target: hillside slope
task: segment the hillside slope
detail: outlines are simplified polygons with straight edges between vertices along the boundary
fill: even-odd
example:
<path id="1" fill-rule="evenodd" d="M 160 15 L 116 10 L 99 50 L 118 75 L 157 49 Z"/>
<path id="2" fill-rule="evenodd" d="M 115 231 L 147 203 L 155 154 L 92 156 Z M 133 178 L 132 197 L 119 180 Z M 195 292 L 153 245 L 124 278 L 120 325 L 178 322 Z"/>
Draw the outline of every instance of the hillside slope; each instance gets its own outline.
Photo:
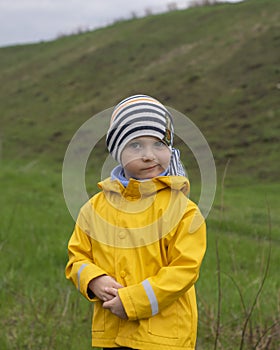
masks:
<path id="1" fill-rule="evenodd" d="M 249 0 L 235 4 L 222 4 L 194 8 L 120 22 L 106 28 L 37 44 L 0 48 L 0 106 L 2 153 L 3 159 L 44 159 L 50 167 L 61 164 L 67 145 L 78 127 L 91 116 L 113 105 L 127 95 L 140 92 L 150 94 L 170 106 L 182 112 L 192 119 L 204 134 L 212 149 L 218 167 L 224 167 L 228 159 L 231 159 L 231 171 L 236 174 L 246 174 L 261 179 L 275 180 L 278 175 L 279 136 L 280 50 L 280 2 L 276 0 Z"/>

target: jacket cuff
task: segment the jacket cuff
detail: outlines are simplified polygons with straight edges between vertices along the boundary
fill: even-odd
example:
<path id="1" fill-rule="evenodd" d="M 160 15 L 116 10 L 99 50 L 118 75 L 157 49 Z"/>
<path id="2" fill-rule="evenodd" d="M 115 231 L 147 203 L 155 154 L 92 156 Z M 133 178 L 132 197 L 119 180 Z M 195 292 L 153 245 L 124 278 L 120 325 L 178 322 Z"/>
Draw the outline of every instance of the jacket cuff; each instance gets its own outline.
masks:
<path id="1" fill-rule="evenodd" d="M 129 320 L 134 320 L 151 317 L 152 315 L 150 304 L 148 297 L 142 284 L 137 284 L 139 285 L 135 285 L 118 289 L 118 293 Z M 137 304 L 134 304 L 133 300 L 137 300 Z"/>
<path id="2" fill-rule="evenodd" d="M 95 297 L 94 293 L 90 290 L 88 286 L 91 280 L 102 275 L 106 274 L 107 273 L 95 265 L 88 263 L 83 263 L 85 264 L 81 265 L 77 273 L 77 288 L 80 292 L 82 294 L 90 301 L 94 301 L 99 299 Z"/>

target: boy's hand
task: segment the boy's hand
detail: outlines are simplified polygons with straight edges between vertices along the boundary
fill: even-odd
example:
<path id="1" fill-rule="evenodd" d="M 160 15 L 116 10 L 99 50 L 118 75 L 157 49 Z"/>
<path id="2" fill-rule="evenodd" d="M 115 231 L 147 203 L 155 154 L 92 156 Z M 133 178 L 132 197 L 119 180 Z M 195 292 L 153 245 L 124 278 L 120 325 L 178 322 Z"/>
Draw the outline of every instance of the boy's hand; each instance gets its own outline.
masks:
<path id="1" fill-rule="evenodd" d="M 108 301 L 103 303 L 103 307 L 104 309 L 108 309 L 115 315 L 122 319 L 128 319 L 124 308 L 120 298 L 116 289 L 116 296 L 112 299 Z"/>
<path id="2" fill-rule="evenodd" d="M 123 287 L 122 285 L 118 283 L 115 279 L 111 277 L 106 275 L 102 275 L 91 280 L 88 286 L 89 288 L 94 294 L 96 296 L 101 300 L 103 301 L 107 301 L 112 299 L 117 295 L 117 291 L 118 289 Z"/>

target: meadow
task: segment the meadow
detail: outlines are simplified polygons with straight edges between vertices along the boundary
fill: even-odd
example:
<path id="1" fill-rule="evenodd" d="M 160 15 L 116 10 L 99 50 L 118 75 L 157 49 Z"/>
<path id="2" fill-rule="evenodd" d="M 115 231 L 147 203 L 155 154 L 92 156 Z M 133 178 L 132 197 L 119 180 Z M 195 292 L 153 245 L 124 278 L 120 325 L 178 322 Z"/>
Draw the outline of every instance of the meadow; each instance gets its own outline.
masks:
<path id="1" fill-rule="evenodd" d="M 67 242 L 72 231 L 74 222 L 67 210 L 62 193 L 60 172 L 32 163 L 24 164 L 16 163 L 1 164 L 1 237 L 1 287 L 0 291 L 1 309 L 1 332 L 0 349 L 90 349 L 90 329 L 92 305 L 86 301 L 64 277 L 64 269 L 67 259 Z M 208 248 L 197 287 L 199 314 L 198 349 L 277 349 L 280 338 L 279 313 L 279 259 L 280 253 L 279 230 L 279 184 L 245 184 L 241 186 L 227 185 L 226 179 L 223 184 L 218 184 L 217 193 L 212 210 L 208 218 Z"/>
<path id="2" fill-rule="evenodd" d="M 65 278 L 64 270 L 67 259 L 67 243 L 75 224 L 65 204 L 62 188 L 62 170 L 64 154 L 74 133 L 91 116 L 113 105 L 125 96 L 135 93 L 147 93 L 188 116 L 203 133 L 213 153 L 217 170 L 217 189 L 214 202 L 207 220 L 208 234 L 208 247 L 197 286 L 197 293 L 199 317 L 197 350 L 278 350 L 280 342 L 280 286 L 279 267 L 280 259 L 279 138 L 280 124 L 279 95 L 280 57 L 279 44 L 280 2 L 276 0 L 249 0 L 239 3 L 197 7 L 118 22 L 106 28 L 65 37 L 49 42 L 0 48 L 0 255 L 1 259 L 0 302 L 0 350 L 58 350 L 91 349 L 91 321 L 92 305 L 85 300 Z M 95 193 L 105 155 L 104 139 L 100 134 L 100 141 L 88 163 L 86 181 L 87 190 L 91 194 Z M 198 201 L 200 193 L 200 178 L 196 160 L 177 138 L 191 180 L 191 198 Z"/>

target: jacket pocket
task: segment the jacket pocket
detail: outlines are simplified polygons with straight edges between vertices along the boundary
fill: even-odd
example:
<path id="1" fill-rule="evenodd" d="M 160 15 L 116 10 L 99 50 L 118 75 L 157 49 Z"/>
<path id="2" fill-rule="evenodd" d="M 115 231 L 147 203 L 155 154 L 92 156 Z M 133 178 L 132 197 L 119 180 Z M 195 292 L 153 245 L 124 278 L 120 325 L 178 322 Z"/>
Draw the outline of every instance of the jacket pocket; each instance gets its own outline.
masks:
<path id="1" fill-rule="evenodd" d="M 95 332 L 104 332 L 105 328 L 105 311 L 102 306 L 102 303 L 100 302 L 95 302 L 93 308 L 93 314 L 92 327 L 92 331 Z"/>
<path id="2" fill-rule="evenodd" d="M 178 338 L 178 306 L 177 302 L 175 302 L 163 310 L 158 314 L 154 316 L 149 319 L 148 331 L 150 334 L 162 337 L 169 338 Z"/>

